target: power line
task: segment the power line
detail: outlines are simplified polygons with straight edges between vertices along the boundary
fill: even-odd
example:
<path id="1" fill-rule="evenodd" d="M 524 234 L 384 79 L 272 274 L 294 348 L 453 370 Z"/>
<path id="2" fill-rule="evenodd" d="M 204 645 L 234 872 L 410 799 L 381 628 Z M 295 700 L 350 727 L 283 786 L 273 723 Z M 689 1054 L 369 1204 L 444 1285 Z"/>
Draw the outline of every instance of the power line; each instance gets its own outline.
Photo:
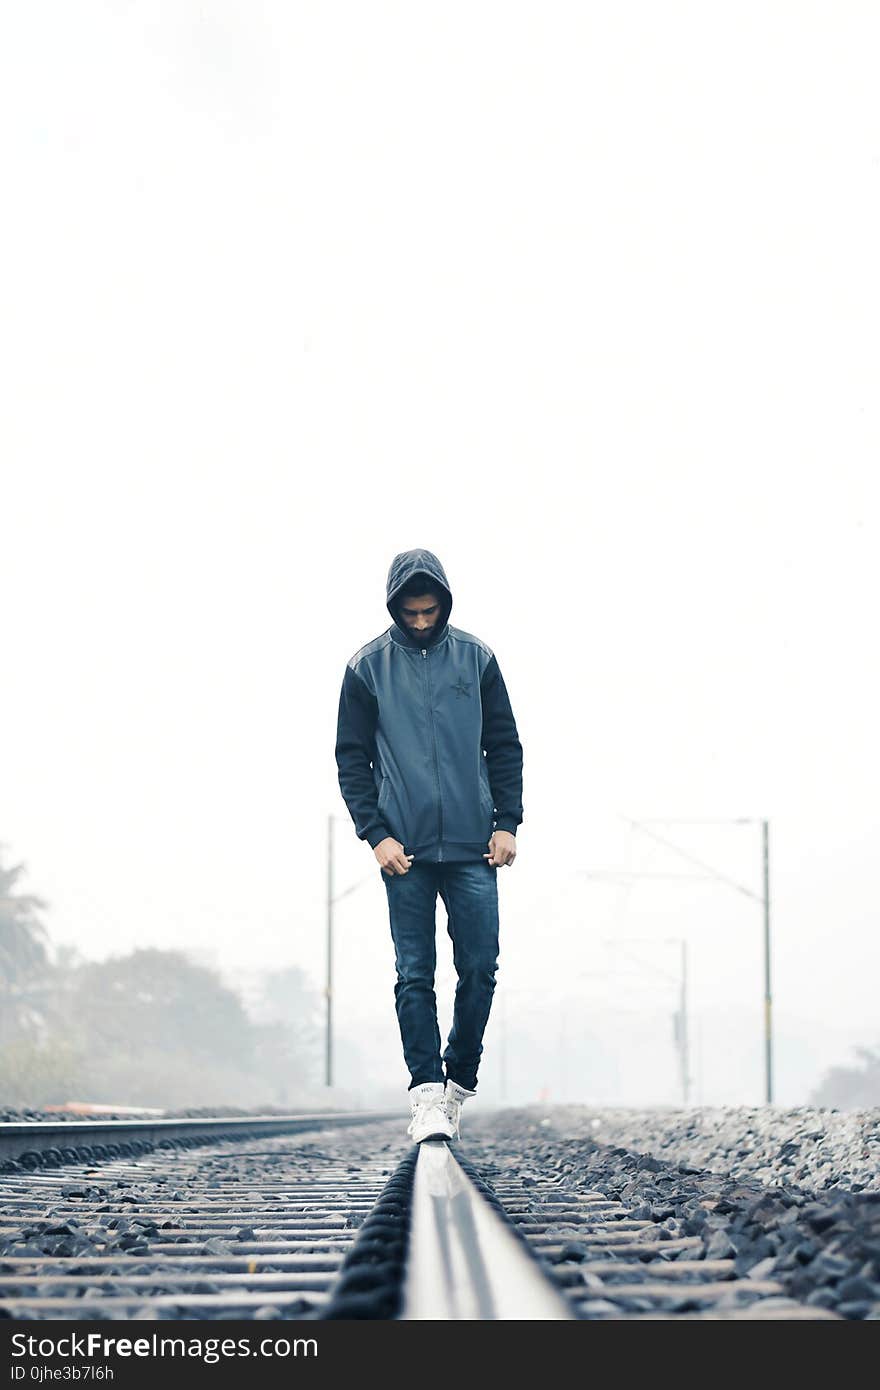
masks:
<path id="1" fill-rule="evenodd" d="M 624 816 L 623 818 L 630 826 L 656 841 L 689 862 L 703 869 L 706 874 L 712 878 L 724 883 L 746 896 L 763 904 L 764 898 L 716 869 L 699 858 L 683 850 L 673 842 L 648 829 L 645 824 Z M 742 820 L 734 823 L 747 823 Z"/>

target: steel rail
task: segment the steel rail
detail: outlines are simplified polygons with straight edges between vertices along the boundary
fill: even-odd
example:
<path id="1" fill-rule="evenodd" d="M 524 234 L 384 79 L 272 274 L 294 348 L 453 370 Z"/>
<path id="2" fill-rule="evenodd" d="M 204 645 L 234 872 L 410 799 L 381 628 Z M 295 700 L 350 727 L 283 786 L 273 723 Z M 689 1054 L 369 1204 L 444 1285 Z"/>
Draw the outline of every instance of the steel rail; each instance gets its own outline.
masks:
<path id="1" fill-rule="evenodd" d="M 415 1172 L 401 1320 L 574 1320 L 572 1309 L 551 1283 L 522 1239 L 484 1198 L 443 1139 L 422 1141 Z"/>
<path id="2" fill-rule="evenodd" d="M 30 1121 L 0 1123 L 0 1162 L 19 1159 L 25 1155 L 50 1153 L 63 1154 L 64 1150 L 135 1142 L 154 1147 L 177 1140 L 212 1140 L 242 1138 L 362 1124 L 396 1118 L 396 1112 L 357 1111 L 353 1112 L 320 1112 L 278 1116 L 215 1117 L 136 1120 L 97 1120 L 52 1122 Z"/>

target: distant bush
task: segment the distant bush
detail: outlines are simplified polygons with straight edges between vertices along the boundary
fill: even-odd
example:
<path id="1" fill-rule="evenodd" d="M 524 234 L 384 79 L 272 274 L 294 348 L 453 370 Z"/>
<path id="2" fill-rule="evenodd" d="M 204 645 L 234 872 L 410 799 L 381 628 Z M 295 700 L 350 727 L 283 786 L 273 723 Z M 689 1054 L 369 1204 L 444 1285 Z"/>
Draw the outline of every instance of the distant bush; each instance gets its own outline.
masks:
<path id="1" fill-rule="evenodd" d="M 861 1047 L 853 1049 L 861 1061 L 861 1066 L 846 1067 L 842 1066 L 833 1067 L 810 1096 L 810 1103 L 821 1107 L 841 1109 L 867 1109 L 880 1106 L 880 1048 L 866 1048 Z"/>
<path id="2" fill-rule="evenodd" d="M 83 1057 L 72 1044 L 62 1039 L 40 1042 L 26 1037 L 6 1043 L 0 1052 L 0 1104 L 14 1108 L 39 1108 L 46 1105 L 62 1104 L 76 1094 L 82 1072 Z"/>

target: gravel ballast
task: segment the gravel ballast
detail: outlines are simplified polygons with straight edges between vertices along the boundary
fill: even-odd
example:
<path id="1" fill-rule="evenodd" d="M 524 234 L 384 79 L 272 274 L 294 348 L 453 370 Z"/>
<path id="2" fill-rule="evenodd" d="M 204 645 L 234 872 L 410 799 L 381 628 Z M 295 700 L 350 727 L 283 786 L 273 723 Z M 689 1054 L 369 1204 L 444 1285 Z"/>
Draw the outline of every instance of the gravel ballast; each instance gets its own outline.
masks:
<path id="1" fill-rule="evenodd" d="M 779 1281 L 788 1297 L 849 1319 L 880 1319 L 880 1182 L 878 1178 L 878 1112 L 840 1112 L 799 1109 L 621 1110 L 562 1106 L 480 1113 L 472 1104 L 462 1126 L 464 1152 L 489 1181 L 557 1175 L 562 1189 L 574 1192 L 598 1191 L 627 1205 L 630 1217 L 655 1223 L 660 1241 L 699 1237 L 701 1250 L 685 1252 L 687 1259 L 733 1260 L 736 1276 Z M 568 1243 L 559 1258 L 589 1280 L 590 1251 L 578 1242 L 576 1231 L 563 1225 L 556 1234 Z"/>
<path id="2" fill-rule="evenodd" d="M 820 1108 L 728 1107 L 625 1109 L 560 1106 L 542 1108 L 541 1117 L 549 1119 L 555 1131 L 573 1137 L 589 1137 L 600 1143 L 621 1146 L 661 1158 L 739 1177 L 747 1176 L 767 1185 L 793 1184 L 819 1190 L 880 1191 L 880 1109 L 841 1112 Z"/>

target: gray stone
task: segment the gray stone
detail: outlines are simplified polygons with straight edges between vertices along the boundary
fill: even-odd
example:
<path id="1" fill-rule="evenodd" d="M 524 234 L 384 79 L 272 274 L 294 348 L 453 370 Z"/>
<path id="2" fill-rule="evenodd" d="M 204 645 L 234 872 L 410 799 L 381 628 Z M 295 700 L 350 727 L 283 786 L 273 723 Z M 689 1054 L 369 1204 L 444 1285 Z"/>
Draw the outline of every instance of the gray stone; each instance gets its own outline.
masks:
<path id="1" fill-rule="evenodd" d="M 709 1241 L 705 1253 L 707 1259 L 717 1259 L 728 1258 L 735 1254 L 734 1247 L 725 1230 L 716 1230 Z"/>

